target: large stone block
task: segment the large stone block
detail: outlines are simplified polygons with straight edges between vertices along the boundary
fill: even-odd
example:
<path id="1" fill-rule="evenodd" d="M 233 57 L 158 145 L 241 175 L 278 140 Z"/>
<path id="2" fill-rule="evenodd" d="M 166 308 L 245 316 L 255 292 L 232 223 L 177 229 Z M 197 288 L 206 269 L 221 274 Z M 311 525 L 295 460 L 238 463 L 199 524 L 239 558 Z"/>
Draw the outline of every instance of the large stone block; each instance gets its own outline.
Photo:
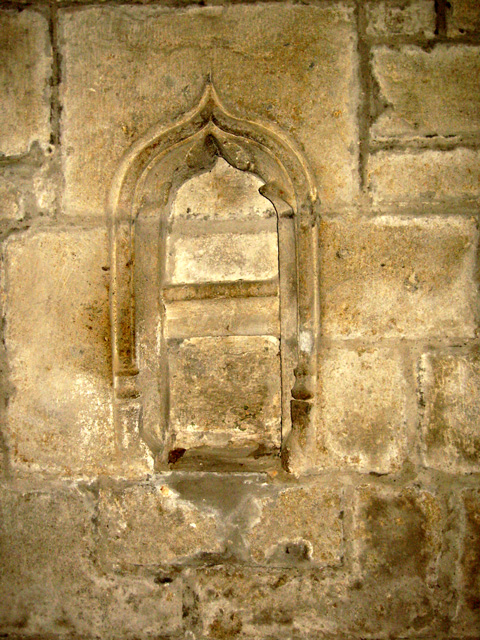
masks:
<path id="1" fill-rule="evenodd" d="M 344 551 L 343 546 L 342 506 L 341 493 L 333 489 L 314 486 L 305 486 L 300 488 L 286 488 L 272 495 L 256 501 L 257 515 L 251 528 L 246 537 L 251 556 L 256 563 L 289 566 L 310 561 L 317 565 L 339 565 Z"/>
<path id="2" fill-rule="evenodd" d="M 320 288 L 322 304 L 321 328 L 324 335 L 331 337 L 355 337 L 366 336 L 389 337 L 424 337 L 475 336 L 478 293 L 475 275 L 475 266 L 478 238 L 477 226 L 473 218 L 435 216 L 422 218 L 406 218 L 383 216 L 364 222 L 323 222 L 320 232 L 321 262 Z"/>
<path id="3" fill-rule="evenodd" d="M 475 202 L 480 195 L 480 154 L 477 150 L 459 148 L 449 151 L 436 151 L 432 150 L 391 152 L 383 151 L 372 154 L 368 162 L 368 186 L 375 208 L 390 203 L 397 205 L 421 205 L 445 202 L 449 203 Z"/>
<path id="4" fill-rule="evenodd" d="M 99 501 L 99 553 L 102 560 L 106 565 L 122 569 L 132 569 L 138 565 L 155 567 L 194 559 L 202 554 L 221 553 L 225 546 L 223 525 L 219 517 L 219 513 L 210 508 L 200 509 L 191 502 L 181 499 L 176 491 L 170 488 L 167 479 L 165 484 L 154 483 L 130 485 L 106 486 L 101 487 Z"/>
<path id="5" fill-rule="evenodd" d="M 451 37 L 475 34 L 480 33 L 480 5 L 477 0 L 449 0 L 447 7 L 447 34 Z"/>
<path id="6" fill-rule="evenodd" d="M 463 512 L 465 529 L 463 533 L 459 561 L 459 573 L 460 599 L 454 629 L 459 635 L 476 634 L 480 625 L 480 574 L 479 570 L 480 562 L 480 493 L 478 489 L 465 489 L 462 493 Z"/>
<path id="7" fill-rule="evenodd" d="M 47 20 L 41 14 L 28 10 L 12 13 L 4 11 L 0 12 L 0 86 L 2 90 L 2 109 L 0 113 L 0 153 L 7 155 L 14 155 L 26 152 L 31 144 L 36 141 L 43 145 L 48 145 L 50 136 L 50 98 L 49 84 L 52 61 Z"/>
<path id="8" fill-rule="evenodd" d="M 368 36 L 380 37 L 397 36 L 403 35 L 432 38 L 435 30 L 435 9 L 434 0 L 409 0 L 405 2 L 401 0 L 375 0 L 366 3 L 367 31 Z"/>
<path id="9" fill-rule="evenodd" d="M 440 352 L 422 355 L 419 368 L 419 381 L 421 398 L 424 405 L 422 420 L 422 445 L 424 461 L 427 466 L 453 473 L 471 472 L 480 471 L 480 435 L 479 431 L 480 413 L 480 354 L 474 350 L 466 353 Z"/>
<path id="10" fill-rule="evenodd" d="M 267 336 L 232 336 L 230 337 L 196 338 L 180 341 L 170 341 L 169 352 L 169 362 L 171 386 L 170 417 L 172 430 L 175 434 L 175 447 L 188 449 L 203 446 L 218 447 L 256 445 L 272 448 L 280 445 L 281 400 L 279 346 L 278 339 Z"/>
<path id="11" fill-rule="evenodd" d="M 85 589 L 89 582 L 90 559 L 93 549 L 93 519 L 95 514 L 93 501 L 87 492 L 66 488 L 34 490 L 11 489 L 3 485 L 0 489 L 0 630 L 8 635 L 61 634 L 67 629 L 75 628 L 82 615 L 82 602 Z"/>
<path id="12" fill-rule="evenodd" d="M 199 103 L 209 73 L 226 108 L 236 116 L 263 122 L 275 129 L 277 125 L 303 148 L 321 185 L 323 203 L 351 202 L 357 192 L 356 111 L 357 107 L 355 19 L 353 7 L 346 3 L 306 6 L 291 4 L 192 7 L 182 11 L 156 7 L 99 7 L 76 11 L 60 10 L 60 44 L 64 64 L 62 99 L 64 105 L 62 120 L 65 153 L 63 159 L 66 179 L 65 208 L 68 214 L 103 215 L 107 192 L 116 167 L 125 151 L 151 126 L 158 123 L 167 125 Z"/>
<path id="13" fill-rule="evenodd" d="M 319 373 L 319 424 L 317 428 L 317 445 L 316 460 L 318 468 L 354 468 L 364 471 L 385 473 L 401 468 L 406 452 L 406 384 L 402 368 L 402 360 L 398 353 L 389 349 L 366 348 L 358 350 L 338 349 L 324 349 L 321 354 Z"/>
<path id="14" fill-rule="evenodd" d="M 355 518 L 354 544 L 362 574 L 366 577 L 377 579 L 386 578 L 392 581 L 399 581 L 403 578 L 418 578 L 423 582 L 435 581 L 436 564 L 441 547 L 442 513 L 441 504 L 432 493 L 411 487 L 407 487 L 400 491 L 365 486 L 358 490 Z"/>
<path id="15" fill-rule="evenodd" d="M 72 229 L 29 232 L 9 238 L 5 248 L 6 344 L 13 394 L 10 400 L 5 436 L 13 467 L 23 470 L 38 470 L 69 475 L 98 474 L 112 469 L 115 462 L 114 432 L 111 406 L 110 331 L 108 297 L 108 262 L 106 234 L 104 230 Z"/>
<path id="16" fill-rule="evenodd" d="M 415 46 L 407 46 L 398 48 L 378 47 L 373 50 L 373 71 L 382 98 L 388 105 L 373 125 L 371 131 L 373 139 L 383 139 L 391 137 L 446 136 L 468 133 L 477 133 L 480 128 L 480 87 L 477 81 L 480 71 L 480 52 L 477 46 L 461 46 L 437 45 L 428 52 Z"/>

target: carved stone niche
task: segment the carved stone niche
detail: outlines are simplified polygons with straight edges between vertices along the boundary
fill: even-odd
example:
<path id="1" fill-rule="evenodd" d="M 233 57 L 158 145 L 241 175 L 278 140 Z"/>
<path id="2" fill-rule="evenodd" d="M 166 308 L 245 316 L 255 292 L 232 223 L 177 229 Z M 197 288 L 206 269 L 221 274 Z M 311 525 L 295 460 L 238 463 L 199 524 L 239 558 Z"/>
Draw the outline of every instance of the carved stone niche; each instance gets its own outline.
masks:
<path id="1" fill-rule="evenodd" d="M 308 467 L 314 424 L 318 319 L 315 190 L 305 160 L 285 136 L 269 127 L 230 116 L 221 105 L 210 83 L 198 107 L 169 129 L 155 129 L 134 144 L 116 173 L 110 196 L 109 213 L 111 220 L 111 309 L 115 424 L 118 449 L 127 461 L 146 445 L 154 457 L 156 470 L 171 468 L 205 470 L 263 470 L 282 465 L 287 470 L 300 471 Z"/>

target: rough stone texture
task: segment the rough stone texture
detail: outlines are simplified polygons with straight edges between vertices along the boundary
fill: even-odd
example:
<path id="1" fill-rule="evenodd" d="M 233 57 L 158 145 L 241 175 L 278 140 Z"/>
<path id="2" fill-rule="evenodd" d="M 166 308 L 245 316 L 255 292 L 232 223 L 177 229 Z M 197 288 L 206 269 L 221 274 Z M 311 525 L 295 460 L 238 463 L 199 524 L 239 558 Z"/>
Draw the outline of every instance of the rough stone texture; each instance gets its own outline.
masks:
<path id="1" fill-rule="evenodd" d="M 391 203 L 409 205 L 414 204 L 419 205 L 438 204 L 446 201 L 450 206 L 456 202 L 476 201 L 480 194 L 480 156 L 479 151 L 460 147 L 450 151 L 441 151 L 435 150 L 391 152 L 386 151 L 378 152 L 370 156 L 368 167 L 368 187 L 375 206 Z"/>
<path id="2" fill-rule="evenodd" d="M 480 89 L 477 79 L 480 73 L 480 52 L 478 47 L 438 45 L 428 52 L 413 46 L 398 48 L 378 47 L 373 50 L 373 70 L 381 95 L 387 106 L 372 127 L 371 132 L 375 140 L 391 137 L 444 136 L 466 133 L 477 133 L 480 128 Z"/>
<path id="3" fill-rule="evenodd" d="M 111 399 L 110 348 L 108 310 L 108 261 L 105 230 L 64 230 L 23 233 L 11 238 L 5 247 L 6 345 L 12 383 L 14 390 L 9 406 L 6 440 L 12 464 L 20 469 L 41 470 L 69 475 L 104 472 L 114 461 L 114 437 L 111 416 Z"/>
<path id="4" fill-rule="evenodd" d="M 473 337 L 475 333 L 478 296 L 475 274 L 475 266 L 478 238 L 475 220 L 461 217 L 396 218 L 391 216 L 382 216 L 365 223 L 323 222 L 320 233 L 320 244 L 322 256 L 320 280 L 322 307 L 322 332 L 327 337 L 357 337 L 361 336 L 392 337 L 460 336 Z"/>
<path id="5" fill-rule="evenodd" d="M 241 117 L 277 124 L 304 147 L 321 185 L 324 202 L 351 202 L 356 193 L 356 131 L 355 42 L 353 9 L 345 4 L 313 6 L 275 4 L 196 8 L 181 11 L 146 7 L 113 7 L 61 12 L 61 42 L 64 65 L 62 94 L 63 98 L 64 163 L 66 180 L 65 209 L 70 214 L 102 215 L 108 188 L 121 155 L 151 126 L 157 123 L 169 124 L 198 103 L 210 70 L 225 107 Z"/>
<path id="6" fill-rule="evenodd" d="M 385 36 L 411 35 L 432 38 L 435 30 L 435 8 L 433 0 L 410 0 L 406 2 L 402 0 L 375 0 L 366 4 L 367 26 L 367 35 L 380 37 Z"/>
<path id="7" fill-rule="evenodd" d="M 462 594 L 457 612 L 454 630 L 460 634 L 470 633 L 477 634 L 480 623 L 480 575 L 478 569 L 480 562 L 480 492 L 476 489 L 466 489 L 462 495 L 465 524 L 465 529 L 459 561 L 460 585 Z"/>
<path id="8" fill-rule="evenodd" d="M 1 10 L 0 15 L 0 87 L 2 91 L 2 109 L 0 115 L 0 153 L 7 155 L 18 155 L 27 151 L 32 142 L 37 141 L 44 145 L 49 144 L 50 130 L 50 97 L 49 84 L 52 63 L 47 21 L 41 14 L 27 10 L 16 13 Z"/>
<path id="9" fill-rule="evenodd" d="M 20 194 L 18 190 L 13 182 L 3 177 L 0 177 L 0 218 L 3 220 L 18 220 L 23 217 L 22 204 Z"/>
<path id="10" fill-rule="evenodd" d="M 322 350 L 319 374 L 320 416 L 317 431 L 317 449 L 316 458 L 318 468 L 336 468 L 347 467 L 380 473 L 387 473 L 397 469 L 402 465 L 406 450 L 406 386 L 400 355 L 391 349 L 364 348 L 359 350 L 334 348 Z"/>
<path id="11" fill-rule="evenodd" d="M 304 488 L 292 488 L 281 491 L 277 494 L 261 500 L 257 503 L 258 515 L 252 528 L 247 537 L 247 542 L 252 558 L 256 563 L 288 566 L 298 562 L 312 561 L 317 565 L 339 565 L 343 552 L 343 534 L 341 506 L 341 497 L 336 490 L 308 486 Z"/>
<path id="12" fill-rule="evenodd" d="M 422 446 L 425 465 L 452 473 L 473 472 L 480 470 L 480 434 L 478 428 L 480 417 L 480 358 L 477 349 L 466 353 L 442 352 L 423 355 L 419 365 L 421 398 L 424 405 L 422 424 Z"/>
<path id="13" fill-rule="evenodd" d="M 196 237 L 185 236 L 171 240 L 167 245 L 167 281 L 174 284 L 185 283 L 221 281 L 252 280 L 266 280 L 277 276 L 278 270 L 277 233 L 260 232 L 255 234 L 218 233 L 214 235 L 200 235 Z"/>
<path id="14" fill-rule="evenodd" d="M 178 498 L 178 494 L 169 488 L 168 484 L 149 483 L 132 485 L 105 486 L 100 489 L 98 522 L 100 535 L 99 550 L 102 560 L 118 569 L 132 568 L 137 565 L 145 565 L 155 567 L 167 565 L 203 554 L 219 552 L 224 550 L 223 527 L 217 513 L 210 509 L 200 510 L 190 503 Z"/>
<path id="15" fill-rule="evenodd" d="M 171 387 L 171 425 L 175 435 L 175 447 L 187 449 L 203 445 L 216 446 L 255 444 L 269 446 L 278 446 L 280 435 L 280 410 L 281 400 L 280 379 L 279 344 L 276 338 L 266 336 L 240 337 L 194 338 L 169 344 L 169 360 Z"/>
<path id="16" fill-rule="evenodd" d="M 480 33 L 480 4 L 475 0 L 449 0 L 447 7 L 447 35 L 453 37 Z"/>

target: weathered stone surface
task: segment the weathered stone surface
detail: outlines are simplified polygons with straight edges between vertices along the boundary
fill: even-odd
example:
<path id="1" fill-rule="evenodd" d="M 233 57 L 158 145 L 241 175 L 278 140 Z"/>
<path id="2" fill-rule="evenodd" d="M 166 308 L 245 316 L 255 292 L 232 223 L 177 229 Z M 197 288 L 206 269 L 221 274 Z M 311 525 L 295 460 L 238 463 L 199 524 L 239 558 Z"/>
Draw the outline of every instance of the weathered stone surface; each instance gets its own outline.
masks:
<path id="1" fill-rule="evenodd" d="M 480 88 L 477 79 L 480 73 L 480 52 L 478 47 L 437 45 L 429 52 L 413 46 L 390 48 L 383 46 L 375 48 L 373 54 L 373 71 L 383 99 L 388 105 L 372 127 L 371 132 L 374 139 L 381 139 L 396 136 L 402 137 L 433 136 L 438 135 L 443 136 L 478 132 L 480 128 Z"/>
<path id="2" fill-rule="evenodd" d="M 280 446 L 280 435 L 281 389 L 278 339 L 266 336 L 195 338 L 169 343 L 169 358 L 171 393 L 170 413 L 171 427 L 175 434 L 175 447 L 187 449 L 200 446 L 220 446 L 254 444 L 270 446 Z"/>
<path id="3" fill-rule="evenodd" d="M 248 280 L 264 280 L 274 278 L 278 273 L 278 251 L 277 234 L 270 232 L 261 232 L 254 234 L 220 233 L 207 235 L 175 237 L 171 236 L 167 245 L 167 281 L 174 284 L 202 282 Z"/>
<path id="4" fill-rule="evenodd" d="M 435 576 L 435 567 L 441 543 L 441 531 L 442 511 L 439 501 L 432 493 L 408 487 L 400 491 L 392 491 L 386 488 L 365 487 L 358 490 L 355 518 L 356 522 L 354 537 L 356 550 L 362 573 L 366 576 L 399 580 L 403 577 L 408 578 L 419 578 L 423 581 L 433 580 Z"/>
<path id="5" fill-rule="evenodd" d="M 252 298 L 231 298 L 179 301 L 166 303 L 166 335 L 171 338 L 185 338 L 199 336 L 256 335 L 268 335 L 279 336 L 279 297 L 254 297 Z"/>
<path id="6" fill-rule="evenodd" d="M 319 371 L 319 424 L 317 428 L 317 447 L 316 460 L 319 468 L 340 468 L 349 467 L 361 470 L 385 473 L 400 468 L 406 454 L 406 410 L 407 392 L 400 355 L 393 350 L 376 348 L 351 350 L 337 348 L 322 350 Z"/>
<path id="7" fill-rule="evenodd" d="M 5 435 L 12 463 L 18 469 L 41 470 L 69 475 L 105 472 L 114 462 L 114 433 L 111 415 L 110 332 L 108 313 L 108 260 L 105 230 L 64 230 L 30 232 L 10 238 L 5 248 L 6 344 L 11 380 L 14 390 L 10 403 Z"/>
<path id="8" fill-rule="evenodd" d="M 462 498 L 465 522 L 465 529 L 462 541 L 462 548 L 460 556 L 460 604 L 458 608 L 454 628 L 457 634 L 477 634 L 480 623 L 480 574 L 478 568 L 480 564 L 480 493 L 478 489 L 467 489 L 462 492 Z"/>
<path id="9" fill-rule="evenodd" d="M 420 388 L 421 398 L 424 405 L 422 421 L 422 433 L 424 462 L 427 466 L 453 473 L 480 471 L 480 435 L 478 427 L 480 419 L 480 356 L 477 350 L 465 353 L 440 352 L 423 355 L 420 362 Z"/>
<path id="10" fill-rule="evenodd" d="M 10 489 L 3 485 L 0 489 L 0 626 L 3 633 L 38 634 L 59 634 L 76 627 L 80 617 L 84 591 L 89 582 L 90 558 L 93 548 L 93 529 L 94 505 L 88 495 L 75 489 L 35 490 Z"/>
<path id="11" fill-rule="evenodd" d="M 317 565 L 339 565 L 344 550 L 343 545 L 342 508 L 341 495 L 337 490 L 323 487 L 306 486 L 299 488 L 289 488 L 256 502 L 258 513 L 253 525 L 246 538 L 254 562 L 261 564 L 270 564 L 283 566 L 310 561 Z"/>
<path id="12" fill-rule="evenodd" d="M 467 35 L 480 32 L 480 5 L 477 0 L 449 0 L 447 7 L 447 34 L 451 37 Z"/>
<path id="13" fill-rule="evenodd" d="M 22 205 L 20 193 L 12 181 L 0 176 L 0 220 L 20 220 L 23 216 Z"/>
<path id="14" fill-rule="evenodd" d="M 38 13 L 26 10 L 16 13 L 0 12 L 0 86 L 2 90 L 2 109 L 0 115 L 0 153 L 7 155 L 14 155 L 26 152 L 33 141 L 37 141 L 44 145 L 48 145 L 50 134 L 50 126 L 49 81 L 51 73 L 51 54 L 47 20 Z"/>
<path id="15" fill-rule="evenodd" d="M 272 204 L 257 191 L 265 183 L 254 174 L 237 170 L 230 166 L 223 158 L 219 158 L 211 171 L 201 174 L 187 181 L 179 188 L 172 206 L 171 219 L 175 222 L 182 220 L 215 220 L 213 221 L 276 218 L 276 213 Z"/>
<path id="16" fill-rule="evenodd" d="M 478 233 L 474 219 L 433 216 L 424 218 L 402 218 L 390 216 L 382 216 L 363 223 L 323 222 L 320 233 L 321 261 L 320 287 L 322 304 L 321 327 L 324 335 L 334 337 L 384 336 L 429 337 L 467 336 L 473 337 L 475 333 L 478 293 L 475 278 L 475 258 L 477 249 Z"/>
<path id="17" fill-rule="evenodd" d="M 351 202 L 357 191 L 356 150 L 356 115 L 357 89 L 354 77 L 356 54 L 353 8 L 342 3 L 334 5 L 307 6 L 284 4 L 191 8 L 187 11 L 173 11 L 156 7 L 104 7 L 75 11 L 61 10 L 60 36 L 64 65 L 62 97 L 63 102 L 64 164 L 66 178 L 65 209 L 70 214 L 102 215 L 108 188 L 120 159 L 129 146 L 151 126 L 157 123 L 168 124 L 195 106 L 201 97 L 208 73 L 213 72 L 214 84 L 225 107 L 238 116 L 278 125 L 303 146 L 321 185 L 324 203 Z"/>
<path id="18" fill-rule="evenodd" d="M 390 36 L 407 35 L 422 36 L 428 38 L 433 37 L 435 28 L 435 8 L 433 0 L 410 0 L 406 2 L 399 0 L 375 0 L 366 4 L 367 26 L 367 34 L 371 36 Z"/>
<path id="19" fill-rule="evenodd" d="M 380 206 L 384 203 L 407 204 L 425 204 L 458 201 L 475 201 L 480 195 L 480 153 L 475 150 L 459 148 L 449 151 L 437 151 L 431 150 L 394 152 L 382 151 L 371 155 L 368 164 L 368 186 L 375 206 Z"/>
<path id="20" fill-rule="evenodd" d="M 190 502 L 180 499 L 177 493 L 168 487 L 168 480 L 164 485 L 151 483 L 120 486 L 101 487 L 99 501 L 99 551 L 104 562 L 119 568 L 131 568 L 136 565 L 161 566 L 192 559 L 203 553 L 221 553 L 224 549 L 224 529 L 218 513 L 209 508 L 199 509 Z"/>

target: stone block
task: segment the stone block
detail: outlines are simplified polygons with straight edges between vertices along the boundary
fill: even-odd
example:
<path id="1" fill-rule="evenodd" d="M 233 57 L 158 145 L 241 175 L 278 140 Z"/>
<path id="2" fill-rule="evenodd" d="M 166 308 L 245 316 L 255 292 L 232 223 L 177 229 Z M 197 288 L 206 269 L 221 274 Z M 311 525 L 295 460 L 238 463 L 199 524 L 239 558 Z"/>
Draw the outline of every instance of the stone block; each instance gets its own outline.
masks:
<path id="1" fill-rule="evenodd" d="M 316 463 L 319 468 L 353 468 L 363 471 L 386 473 L 400 469 L 406 453 L 406 388 L 401 357 L 392 349 L 368 348 L 356 350 L 333 348 L 322 350 L 319 371 L 319 423 L 317 427 L 317 440 Z"/>
<path id="2" fill-rule="evenodd" d="M 355 517 L 354 543 L 358 561 L 363 575 L 375 580 L 385 579 L 400 582 L 402 578 L 418 578 L 423 582 L 429 582 L 435 579 L 437 557 L 441 549 L 442 513 L 441 504 L 432 493 L 411 487 L 407 487 L 398 492 L 385 488 L 363 486 L 358 490 Z"/>
<path id="3" fill-rule="evenodd" d="M 375 37 L 416 36 L 418 37 L 433 38 L 435 29 L 435 6 L 433 0 L 410 0 L 406 2 L 399 0 L 375 0 L 366 3 L 367 29 L 367 35 Z"/>
<path id="4" fill-rule="evenodd" d="M 21 196 L 15 185 L 8 179 L 0 175 L 0 221 L 19 221 L 23 216 Z"/>
<path id="5" fill-rule="evenodd" d="M 478 299 L 475 265 L 478 239 L 478 231 L 474 218 L 436 216 L 417 218 L 380 216 L 367 222 L 323 222 L 320 231 L 321 266 L 320 277 L 320 291 L 322 303 L 321 329 L 324 335 L 330 337 L 357 337 L 366 336 L 389 337 L 471 337 L 475 335 Z"/>
<path id="6" fill-rule="evenodd" d="M 449 0 L 447 7 L 447 36 L 452 37 L 476 34 L 480 33 L 480 5 L 477 0 Z"/>
<path id="7" fill-rule="evenodd" d="M 317 565 L 339 565 L 344 551 L 343 547 L 342 504 L 340 492 L 324 487 L 305 486 L 300 488 L 287 488 L 256 502 L 257 516 L 246 538 L 250 553 L 255 563 L 288 566 L 299 564 L 305 566 L 309 561 Z"/>
<path id="8" fill-rule="evenodd" d="M 94 504 L 87 492 L 83 493 L 75 488 L 40 489 L 32 490 L 0 486 L 0 630 L 7 635 L 62 634 L 65 630 L 74 628 L 81 615 L 83 594 L 89 583 L 90 557 L 93 550 L 93 532 Z"/>
<path id="9" fill-rule="evenodd" d="M 209 73 L 224 105 L 234 116 L 262 122 L 276 130 L 278 126 L 304 150 L 321 185 L 323 203 L 351 202 L 357 193 L 357 105 L 355 16 L 351 4 L 308 6 L 292 4 L 207 6 L 172 11 L 165 7 L 139 6 L 125 7 L 113 6 L 91 7 L 82 11 L 60 10 L 60 43 L 64 65 L 62 96 L 62 122 L 65 153 L 63 159 L 66 181 L 64 205 L 68 214 L 103 215 L 107 192 L 115 170 L 123 154 L 149 127 L 158 123 L 166 126 L 198 104 Z"/>
<path id="10" fill-rule="evenodd" d="M 232 336 L 230 337 L 196 338 L 180 341 L 170 341 L 169 348 L 170 388 L 170 423 L 175 436 L 175 447 L 188 449 L 201 446 L 222 447 L 255 444 L 276 447 L 280 446 L 281 412 L 281 383 L 278 339 L 267 336 Z"/>
<path id="11" fill-rule="evenodd" d="M 50 136 L 50 97 L 49 84 L 52 60 L 47 20 L 41 14 L 28 10 L 17 12 L 0 11 L 0 86 L 2 90 L 2 109 L 0 115 L 0 153 L 7 155 L 17 155 L 26 152 L 33 142 L 37 141 L 43 146 L 48 145 Z"/>
<path id="12" fill-rule="evenodd" d="M 398 205 L 450 203 L 475 202 L 480 195 L 480 154 L 477 150 L 459 148 L 448 151 L 437 151 L 433 150 L 393 152 L 383 151 L 371 154 L 368 164 L 368 186 L 375 208 L 390 203 Z"/>
<path id="13" fill-rule="evenodd" d="M 463 508 L 464 532 L 463 532 L 459 562 L 459 574 L 460 600 L 454 626 L 454 631 L 461 636 L 471 634 L 475 636 L 480 625 L 480 574 L 478 569 L 480 565 L 480 493 L 478 489 L 466 489 L 462 492 L 461 499 Z"/>
<path id="14" fill-rule="evenodd" d="M 425 466 L 452 473 L 467 473 L 480 471 L 480 435 L 478 427 L 480 419 L 480 354 L 475 350 L 466 353 L 450 351 L 424 354 L 419 362 L 419 374 L 420 396 L 424 405 L 421 425 L 422 433 L 422 450 Z"/>
<path id="15" fill-rule="evenodd" d="M 167 243 L 167 281 L 172 284 L 185 283 L 196 283 L 218 281 L 257 280 L 264 280 L 276 277 L 278 273 L 278 251 L 277 234 L 272 232 L 262 232 L 249 234 L 229 233 L 221 233 L 210 235 L 171 237 Z"/>
<path id="16" fill-rule="evenodd" d="M 101 487 L 99 501 L 99 553 L 105 566 L 112 566 L 118 569 L 131 569 L 138 565 L 154 567 L 192 560 L 203 554 L 221 553 L 225 546 L 223 524 L 215 510 L 206 507 L 201 509 L 190 502 L 180 498 L 177 492 L 170 488 L 167 479 L 165 484 L 153 483 L 129 485 L 105 486 Z"/>
<path id="17" fill-rule="evenodd" d="M 110 333 L 108 296 L 109 272 L 106 234 L 104 230 L 72 228 L 29 232 L 10 237 L 4 250 L 6 311 L 5 339 L 13 394 L 10 400 L 5 435 L 12 466 L 21 470 L 40 470 L 68 475 L 99 474 L 115 468 L 115 452 L 111 402 Z"/>
<path id="18" fill-rule="evenodd" d="M 480 71 L 480 52 L 477 46 L 462 46 L 438 45 L 428 51 L 410 45 L 398 48 L 378 47 L 373 50 L 372 69 L 379 88 L 381 99 L 388 105 L 372 126 L 371 133 L 374 140 L 387 139 L 391 137 L 410 138 L 426 136 L 447 136 L 478 133 L 480 126 L 480 87 L 477 81 Z"/>

